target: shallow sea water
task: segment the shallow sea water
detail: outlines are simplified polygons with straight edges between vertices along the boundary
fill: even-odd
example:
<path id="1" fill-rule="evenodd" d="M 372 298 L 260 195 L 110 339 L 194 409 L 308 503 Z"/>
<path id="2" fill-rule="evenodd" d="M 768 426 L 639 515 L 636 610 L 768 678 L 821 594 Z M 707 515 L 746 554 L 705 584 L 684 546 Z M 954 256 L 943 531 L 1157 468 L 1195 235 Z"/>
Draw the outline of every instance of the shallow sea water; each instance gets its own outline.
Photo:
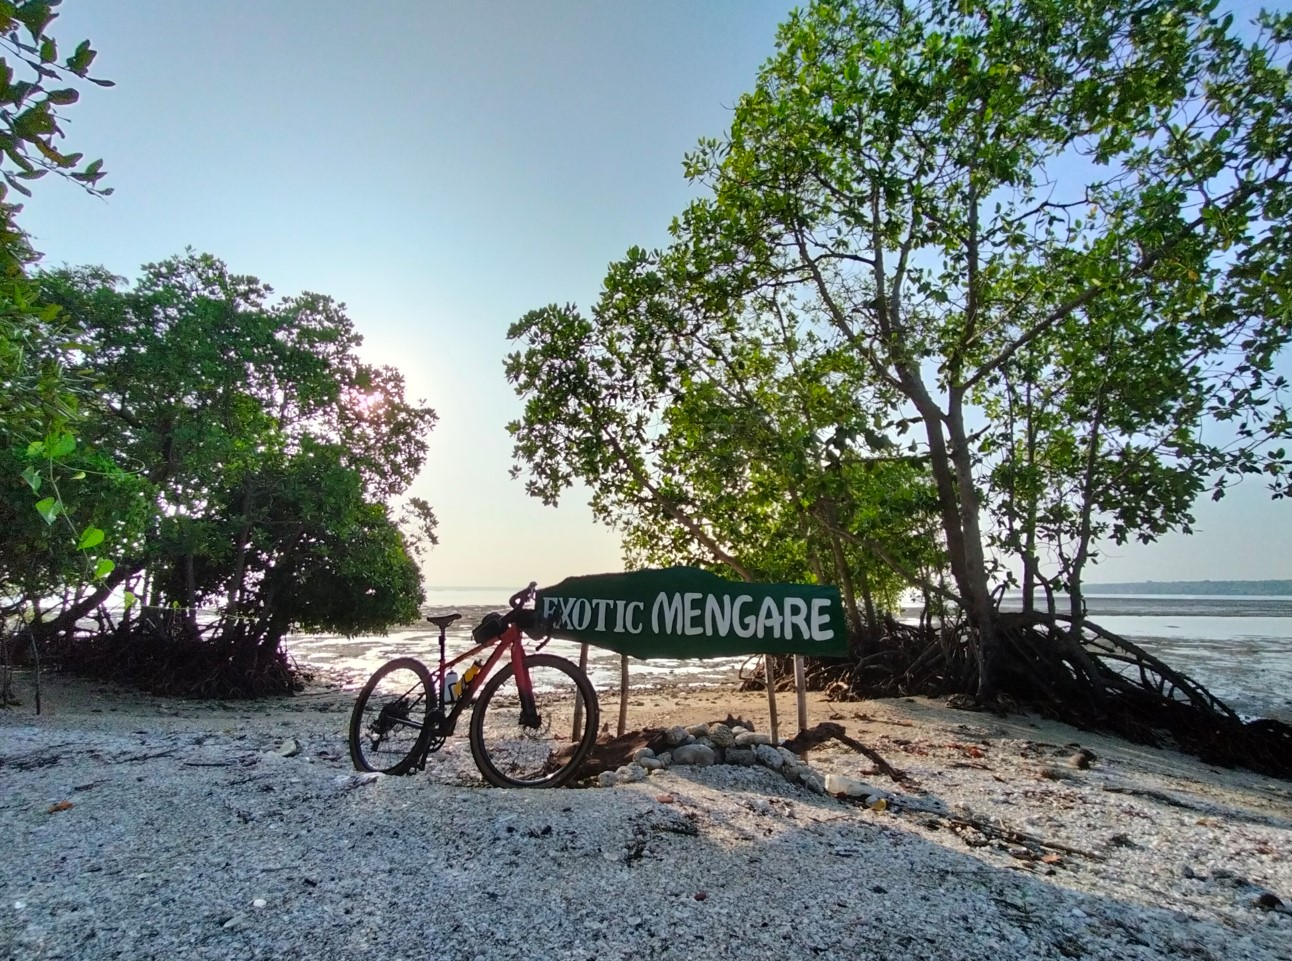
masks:
<path id="1" fill-rule="evenodd" d="M 1244 716 L 1274 717 L 1292 723 L 1292 597 L 1118 596 L 1088 597 L 1088 617 L 1101 626 L 1132 641 L 1177 670 L 1186 673 Z M 286 649 L 301 663 L 343 672 L 357 685 L 380 664 L 393 657 L 411 655 L 431 664 L 438 660 L 438 630 L 430 625 L 398 629 L 384 636 L 297 635 L 287 640 Z M 635 688 L 667 683 L 709 686 L 731 682 L 750 658 L 630 661 L 631 683 Z M 489 611 L 505 609 L 507 589 L 474 588 L 428 591 L 428 610 L 434 614 L 457 610 L 464 616 L 445 633 L 449 657 L 471 649 L 470 630 Z M 620 669 L 619 654 L 594 647 L 589 652 L 589 676 L 600 691 L 618 688 Z M 578 644 L 552 640 L 545 649 L 577 661 Z"/>

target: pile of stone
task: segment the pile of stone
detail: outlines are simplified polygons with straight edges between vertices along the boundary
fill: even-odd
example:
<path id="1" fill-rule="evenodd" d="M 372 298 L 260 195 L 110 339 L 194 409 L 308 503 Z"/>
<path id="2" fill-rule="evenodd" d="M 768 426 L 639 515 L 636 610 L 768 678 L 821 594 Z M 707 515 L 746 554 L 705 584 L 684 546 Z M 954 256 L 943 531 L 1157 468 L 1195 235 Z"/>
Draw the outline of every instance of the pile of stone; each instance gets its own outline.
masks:
<path id="1" fill-rule="evenodd" d="M 889 796 L 884 792 L 857 780 L 833 773 L 821 775 L 799 756 L 784 746 L 774 744 L 771 735 L 720 722 L 711 724 L 701 723 L 689 727 L 675 726 L 663 731 L 651 746 L 643 747 L 636 751 L 631 762 L 611 771 L 604 771 L 597 778 L 598 786 L 609 787 L 643 781 L 653 773 L 677 766 L 706 766 L 720 764 L 750 767 L 758 765 L 779 773 L 790 783 L 800 784 L 815 793 L 860 800 L 870 807 L 885 807 Z"/>

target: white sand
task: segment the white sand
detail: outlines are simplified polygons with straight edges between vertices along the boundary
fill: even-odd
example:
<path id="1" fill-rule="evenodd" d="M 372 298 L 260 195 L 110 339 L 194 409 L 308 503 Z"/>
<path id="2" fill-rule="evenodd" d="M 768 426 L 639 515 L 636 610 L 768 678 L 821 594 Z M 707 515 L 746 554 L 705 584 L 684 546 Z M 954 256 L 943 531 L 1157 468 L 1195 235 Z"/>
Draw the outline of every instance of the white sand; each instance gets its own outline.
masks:
<path id="1" fill-rule="evenodd" d="M 1189 958 L 1292 959 L 1292 836 L 1292 784 L 1208 766 L 1175 752 L 1139 747 L 1024 716 L 1002 720 L 921 700 L 828 704 L 814 698 L 809 723 L 832 719 L 914 779 L 898 786 L 875 772 L 869 761 L 839 744 L 811 752 L 813 768 L 863 779 L 893 795 L 891 809 L 879 813 L 810 793 L 763 768 L 673 768 L 640 783 L 607 789 L 512 792 L 484 787 L 461 735 L 420 774 L 406 778 L 355 777 L 344 740 L 352 693 L 324 690 L 277 702 L 196 703 L 141 696 L 84 682 L 46 678 L 45 713 L 36 718 L 29 704 L 0 713 L 0 958 L 397 958 Z M 673 690 L 630 695 L 629 727 L 664 726 L 742 715 L 767 731 L 764 695 Z M 1076 743 L 1096 754 L 1088 771 L 1067 764 Z M 794 733 L 792 697 L 781 697 L 781 735 Z M 602 719 L 614 724 L 619 700 L 605 693 Z M 293 758 L 275 754 L 289 737 L 302 748 Z"/>

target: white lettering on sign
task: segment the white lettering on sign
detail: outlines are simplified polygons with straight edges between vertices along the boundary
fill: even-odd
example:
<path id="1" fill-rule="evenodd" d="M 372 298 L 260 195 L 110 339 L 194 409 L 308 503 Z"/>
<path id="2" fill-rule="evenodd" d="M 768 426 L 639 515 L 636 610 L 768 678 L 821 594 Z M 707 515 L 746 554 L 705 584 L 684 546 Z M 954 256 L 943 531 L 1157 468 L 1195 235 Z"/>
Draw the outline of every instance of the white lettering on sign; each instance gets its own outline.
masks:
<path id="1" fill-rule="evenodd" d="M 801 635 L 803 639 L 811 639 L 811 634 L 807 623 L 808 605 L 802 598 L 792 597 L 785 597 L 783 606 L 784 614 L 784 631 L 786 640 L 793 638 L 793 629 L 795 625 L 801 627 Z"/>
<path id="2" fill-rule="evenodd" d="M 628 632 L 634 634 L 640 634 L 644 629 L 641 622 L 641 617 L 644 610 L 644 602 L 638 601 L 628 602 L 626 614 Z"/>
<path id="3" fill-rule="evenodd" d="M 738 637 L 745 638 L 753 637 L 757 628 L 757 620 L 755 615 L 751 613 L 747 618 L 742 618 L 741 608 L 747 604 L 752 603 L 753 599 L 750 595 L 740 595 L 734 602 L 732 610 L 733 628 Z"/>
<path id="4" fill-rule="evenodd" d="M 605 599 L 596 599 L 591 602 L 596 608 L 597 612 L 596 631 L 605 631 L 605 626 L 606 610 L 615 602 Z"/>
<path id="5" fill-rule="evenodd" d="M 684 602 L 681 594 L 669 595 L 661 592 L 656 598 L 652 608 L 651 621 L 652 630 L 657 634 L 672 633 L 683 633 Z M 662 626 L 659 619 L 662 612 L 664 618 Z"/>
<path id="6" fill-rule="evenodd" d="M 820 597 L 809 599 L 789 595 L 781 599 L 766 597 L 757 602 L 751 594 L 718 595 L 695 592 L 660 592 L 651 603 L 650 628 L 656 635 L 711 636 L 736 636 L 740 638 L 828 641 L 836 636 L 831 624 L 829 598 Z M 644 621 L 646 602 L 596 598 L 549 596 L 542 598 L 542 617 L 557 630 L 585 631 L 590 629 L 600 633 L 642 634 L 645 629 Z"/>
<path id="7" fill-rule="evenodd" d="M 829 601 L 825 598 L 815 598 L 812 602 L 812 639 L 822 641 L 834 639 L 834 630 L 829 627 Z"/>
<path id="8" fill-rule="evenodd" d="M 774 598 L 768 597 L 763 599 L 758 616 L 758 636 L 765 639 L 769 634 L 777 638 L 781 638 L 781 614 Z"/>
<path id="9" fill-rule="evenodd" d="M 703 595 L 699 593 L 685 593 L 686 622 L 685 633 L 692 636 L 706 633 L 704 626 L 701 622 L 702 612 L 700 605 Z"/>
<path id="10" fill-rule="evenodd" d="M 705 620 L 710 629 L 710 633 L 722 635 L 729 633 L 732 616 L 732 601 L 730 595 L 725 595 L 720 599 L 722 603 L 720 608 L 718 598 L 713 595 L 709 595 L 706 600 L 705 613 Z"/>

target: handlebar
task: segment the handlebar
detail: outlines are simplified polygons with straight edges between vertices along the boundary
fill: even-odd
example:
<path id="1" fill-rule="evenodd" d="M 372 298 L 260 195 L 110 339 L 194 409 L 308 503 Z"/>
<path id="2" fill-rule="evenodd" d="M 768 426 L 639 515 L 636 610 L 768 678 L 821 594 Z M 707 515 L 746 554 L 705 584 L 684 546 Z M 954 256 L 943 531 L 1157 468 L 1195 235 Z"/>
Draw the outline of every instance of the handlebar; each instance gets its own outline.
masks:
<path id="1" fill-rule="evenodd" d="M 527 587 L 518 591 L 510 597 L 508 603 L 510 608 L 514 609 L 522 607 L 524 603 L 532 599 L 536 592 L 537 582 L 531 581 Z"/>
<path id="2" fill-rule="evenodd" d="M 479 643 L 486 643 L 500 636 L 508 625 L 514 624 L 532 637 L 539 637 L 540 624 L 537 611 L 523 606 L 536 595 L 537 582 L 531 582 L 528 586 L 518 591 L 509 598 L 509 610 L 504 614 L 493 612 L 486 615 L 472 632 L 473 640 Z M 545 632 L 540 636 L 546 636 Z"/>

